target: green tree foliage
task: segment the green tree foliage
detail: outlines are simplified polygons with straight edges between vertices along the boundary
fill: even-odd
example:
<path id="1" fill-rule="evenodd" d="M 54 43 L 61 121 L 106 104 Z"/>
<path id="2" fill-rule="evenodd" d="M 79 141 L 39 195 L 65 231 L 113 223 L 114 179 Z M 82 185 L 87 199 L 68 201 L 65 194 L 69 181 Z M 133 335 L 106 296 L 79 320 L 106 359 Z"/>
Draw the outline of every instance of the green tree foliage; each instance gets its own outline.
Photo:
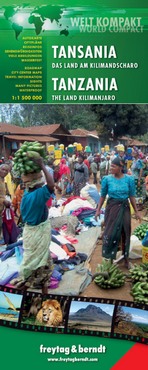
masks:
<path id="1" fill-rule="evenodd" d="M 59 105 L 39 104 L 30 105 L 26 104 L 22 104 L 21 107 L 21 114 L 23 118 L 25 127 L 26 126 L 30 126 L 34 125 L 38 126 L 41 125 L 45 125 L 59 123 L 63 124 L 67 126 L 68 117 L 63 105 Z"/>
<path id="2" fill-rule="evenodd" d="M 56 123 L 63 124 L 67 129 L 82 128 L 89 130 L 93 130 L 96 129 L 97 123 L 97 116 L 91 109 L 91 105 L 61 105 L 57 104 L 53 105 L 47 104 L 24 104 L 18 105 L 14 104 L 1 104 L 1 110 L 0 108 L 1 117 L 1 121 L 19 125 L 24 127 L 31 126 L 47 125 Z"/>
<path id="3" fill-rule="evenodd" d="M 148 105 L 124 104 L 103 104 L 98 105 L 70 104 L 65 105 L 61 104 L 0 104 L 0 121 L 22 126 L 35 126 L 52 124 L 56 123 L 63 124 L 68 129 L 82 128 L 88 130 L 97 130 L 99 135 L 106 140 L 114 134 L 114 137 L 117 138 L 123 135 L 133 137 L 145 138 L 147 132 L 148 122 Z"/>
<path id="4" fill-rule="evenodd" d="M 148 143 L 148 131 L 147 133 L 143 135 L 137 136 L 137 139 L 144 142 L 144 143 Z"/>
<path id="5" fill-rule="evenodd" d="M 0 122 L 7 123 L 9 123 L 17 125 L 22 126 L 23 122 L 22 123 L 22 118 L 20 114 L 21 109 L 19 104 L 0 104 Z"/>
<path id="6" fill-rule="evenodd" d="M 69 129 L 84 128 L 82 129 L 91 130 L 95 130 L 97 126 L 97 117 L 95 113 L 91 110 L 91 106 L 89 105 L 66 105 L 65 108 L 67 112 L 69 121 Z"/>
<path id="7" fill-rule="evenodd" d="M 142 135 L 147 132 L 148 122 L 148 107 L 144 105 L 128 104 L 130 105 L 124 104 L 115 105 L 117 104 L 112 104 L 110 105 L 93 105 L 92 108 L 93 112 L 97 115 L 98 125 L 98 131 L 102 133 L 107 136 L 107 135 L 111 136 L 112 131 L 115 137 L 118 137 L 124 135 L 134 136 L 138 135 Z"/>

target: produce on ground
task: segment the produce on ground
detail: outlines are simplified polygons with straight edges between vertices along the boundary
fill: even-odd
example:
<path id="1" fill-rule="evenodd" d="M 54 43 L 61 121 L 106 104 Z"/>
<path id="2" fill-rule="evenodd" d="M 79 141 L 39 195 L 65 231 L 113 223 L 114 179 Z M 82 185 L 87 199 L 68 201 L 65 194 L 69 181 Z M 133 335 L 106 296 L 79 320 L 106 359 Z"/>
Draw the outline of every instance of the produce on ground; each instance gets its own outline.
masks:
<path id="1" fill-rule="evenodd" d="M 131 290 L 131 293 L 133 297 L 134 301 L 134 302 L 148 304 L 148 283 L 144 282 L 138 282 L 134 284 Z"/>
<path id="2" fill-rule="evenodd" d="M 116 264 L 112 264 L 111 261 L 107 261 L 103 260 L 102 263 L 97 266 L 96 273 L 94 276 L 95 276 L 94 281 L 98 286 L 104 289 L 117 288 L 118 288 L 124 285 L 125 281 L 125 277 L 124 273 L 120 270 Z"/>
<path id="3" fill-rule="evenodd" d="M 33 158 L 37 158 L 42 157 L 46 162 L 46 158 L 47 159 L 45 146 L 38 142 L 29 142 L 25 141 L 22 145 L 20 149 L 15 153 L 13 170 L 17 172 L 21 175 L 23 174 L 25 175 L 29 173 L 38 172 L 40 171 L 40 167 L 31 159 Z"/>
<path id="4" fill-rule="evenodd" d="M 148 304 L 148 265 L 142 264 L 138 266 L 139 265 L 135 264 L 132 269 L 129 270 L 129 275 L 131 278 L 133 283 L 134 283 L 131 290 L 131 295 L 133 296 L 134 302 L 139 303 Z"/>
<path id="5" fill-rule="evenodd" d="M 139 240 L 142 240 L 145 236 L 148 231 L 148 223 L 143 223 L 139 225 L 135 228 L 135 229 L 133 233 L 133 235 L 137 236 Z"/>
<path id="6" fill-rule="evenodd" d="M 135 264 L 134 264 L 132 268 L 129 271 L 129 277 L 131 277 L 133 283 L 138 282 L 136 281 L 140 281 L 144 282 L 142 281 L 148 282 L 148 267 L 146 265 L 142 264 L 139 265 Z"/>

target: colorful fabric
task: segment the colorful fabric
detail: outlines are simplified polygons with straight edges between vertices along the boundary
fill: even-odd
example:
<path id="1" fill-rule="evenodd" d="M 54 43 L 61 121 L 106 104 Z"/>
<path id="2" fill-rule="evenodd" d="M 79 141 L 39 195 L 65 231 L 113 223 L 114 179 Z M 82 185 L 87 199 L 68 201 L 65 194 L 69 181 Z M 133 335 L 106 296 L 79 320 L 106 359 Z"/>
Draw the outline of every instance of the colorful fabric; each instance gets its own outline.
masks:
<path id="1" fill-rule="evenodd" d="M 0 215 L 4 207 L 3 203 L 5 199 L 6 190 L 5 186 L 4 179 L 0 177 Z"/>
<path id="2" fill-rule="evenodd" d="M 88 168 L 89 170 L 90 168 L 90 161 L 89 163 L 88 159 L 84 159 L 84 165 L 85 163 Z"/>
<path id="3" fill-rule="evenodd" d="M 70 170 L 68 166 L 66 165 L 66 161 L 63 157 L 63 159 L 61 159 L 59 171 L 59 172 L 61 179 L 63 175 L 70 175 Z"/>
<path id="4" fill-rule="evenodd" d="M 85 200 L 87 198 L 83 198 L 78 196 L 70 196 L 68 199 L 65 199 L 67 200 L 62 203 L 62 206 L 64 206 L 69 203 L 73 200 L 76 199 L 81 199 Z"/>
<path id="5" fill-rule="evenodd" d="M 5 244 L 8 244 L 15 243 L 20 232 L 19 228 L 16 225 L 14 219 L 14 213 L 11 208 L 4 208 L 6 209 L 2 212 L 2 216 L 3 224 L 2 222 L 3 236 Z"/>
<path id="6" fill-rule="evenodd" d="M 135 179 L 138 179 L 140 171 L 143 167 L 143 163 L 142 160 L 138 159 L 139 160 L 135 159 L 134 159 L 131 167 L 132 175 Z"/>
<path id="7" fill-rule="evenodd" d="M 77 216 L 78 217 L 81 213 L 85 211 L 90 210 L 92 211 L 92 208 L 86 207 L 83 207 L 79 208 L 71 213 L 73 216 Z"/>
<path id="8" fill-rule="evenodd" d="M 70 168 L 66 165 L 66 161 L 65 158 L 62 158 L 60 164 L 59 172 L 60 178 L 60 184 L 58 184 L 61 189 L 62 193 L 62 195 L 65 195 L 66 194 L 66 190 L 68 183 L 69 185 L 70 175 Z"/>
<path id="9" fill-rule="evenodd" d="M 69 183 L 70 185 L 69 179 L 68 181 L 67 175 L 62 175 L 61 179 L 60 183 L 61 181 L 61 183 L 62 196 L 65 195 L 66 195 L 66 190 Z"/>
<path id="10" fill-rule="evenodd" d="M 11 233 L 12 228 L 12 224 L 14 220 L 14 213 L 11 208 L 5 208 L 2 213 L 3 224 L 4 222 L 7 226 L 8 232 Z"/>
<path id="11" fill-rule="evenodd" d="M 48 207 L 46 206 L 46 202 L 48 201 L 51 196 L 51 193 L 47 185 L 46 185 L 42 187 L 34 190 L 35 191 L 25 191 L 22 200 L 20 210 L 21 208 L 21 213 L 23 221 L 23 222 L 33 226 L 38 225 L 46 220 L 48 216 Z"/>
<path id="12" fill-rule="evenodd" d="M 52 272 L 52 262 L 49 251 L 49 247 L 51 238 L 51 228 L 49 220 L 46 221 L 38 225 L 32 226 L 25 224 L 23 232 L 23 246 L 24 248 L 23 261 L 20 267 L 20 277 L 25 280 L 29 281 L 30 286 L 36 287 L 43 283 L 44 281 L 48 281 Z"/>
<path id="13" fill-rule="evenodd" d="M 54 170 L 54 181 L 57 182 L 60 180 L 60 175 L 59 170 L 60 169 L 56 168 Z"/>
<path id="14" fill-rule="evenodd" d="M 7 186 L 8 191 L 11 196 L 12 199 L 14 195 L 14 183 L 12 181 L 12 177 L 10 171 L 5 177 L 4 181 Z"/>
<path id="15" fill-rule="evenodd" d="M 26 181 L 25 184 L 26 190 L 32 189 L 36 186 L 38 185 L 42 185 L 46 182 L 44 182 L 44 178 L 42 177 L 40 177 L 40 178 L 29 181 Z"/>
<path id="16" fill-rule="evenodd" d="M 12 200 L 12 205 L 14 209 L 15 213 L 16 211 L 19 217 L 20 215 L 20 206 L 23 195 L 24 194 L 24 190 L 21 190 L 20 185 L 21 184 L 19 184 L 14 194 L 14 196 Z"/>
<path id="17" fill-rule="evenodd" d="M 140 186 L 138 180 L 138 179 L 135 178 L 135 196 L 136 204 L 143 204 L 144 198 L 144 183 L 143 179 L 140 179 Z"/>
<path id="18" fill-rule="evenodd" d="M 104 219 L 105 227 L 103 237 L 102 256 L 108 259 L 116 259 L 116 255 L 121 237 L 122 239 L 122 250 L 125 257 L 128 257 L 130 244 L 131 226 L 131 220 L 129 203 L 127 199 L 109 199 L 107 203 L 106 209 L 105 212 L 105 221 Z"/>
<path id="19" fill-rule="evenodd" d="M 120 199 L 127 199 L 130 197 L 136 196 L 135 195 L 135 185 L 134 178 L 131 176 L 124 174 L 124 176 L 120 178 L 121 179 L 116 178 L 112 175 L 105 176 L 102 180 L 101 189 L 101 196 L 105 198 L 108 193 L 109 198 Z"/>

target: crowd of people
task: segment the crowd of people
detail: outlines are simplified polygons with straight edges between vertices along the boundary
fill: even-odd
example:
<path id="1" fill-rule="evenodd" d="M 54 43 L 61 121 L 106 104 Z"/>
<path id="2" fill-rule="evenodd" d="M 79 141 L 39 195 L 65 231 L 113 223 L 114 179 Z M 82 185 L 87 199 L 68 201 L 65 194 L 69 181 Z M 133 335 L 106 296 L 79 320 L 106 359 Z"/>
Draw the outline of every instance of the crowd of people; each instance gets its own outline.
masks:
<path id="1" fill-rule="evenodd" d="M 20 231 L 18 224 L 23 223 L 23 243 L 24 251 L 20 274 L 21 276 L 20 285 L 30 286 L 33 280 L 34 286 L 42 287 L 43 292 L 47 291 L 47 282 L 50 278 L 52 267 L 52 261 L 49 253 L 50 233 L 50 223 L 48 219 L 48 210 L 50 206 L 51 208 L 53 197 L 55 201 L 58 192 L 62 197 L 67 197 L 70 195 L 79 196 L 83 187 L 90 182 L 96 185 L 100 194 L 100 201 L 96 210 L 95 218 L 98 219 L 105 199 L 107 198 L 107 202 L 105 212 L 104 229 L 102 241 L 102 257 L 113 261 L 116 257 L 116 255 L 121 238 L 122 240 L 122 249 L 126 265 L 128 266 L 128 260 L 130 243 L 131 227 L 131 218 L 129 200 L 134 210 L 137 219 L 142 220 L 139 212 L 147 196 L 148 180 L 148 157 L 141 152 L 138 148 L 134 147 L 129 153 L 124 150 L 116 150 L 95 154 L 76 151 L 72 154 L 67 151 L 63 151 L 62 157 L 57 163 L 51 152 L 45 165 L 42 159 L 38 160 L 38 164 L 41 170 L 39 178 L 28 182 L 13 170 L 13 156 L 6 159 L 2 156 L 0 168 L 0 233 L 4 240 L 5 245 L 16 241 Z"/>

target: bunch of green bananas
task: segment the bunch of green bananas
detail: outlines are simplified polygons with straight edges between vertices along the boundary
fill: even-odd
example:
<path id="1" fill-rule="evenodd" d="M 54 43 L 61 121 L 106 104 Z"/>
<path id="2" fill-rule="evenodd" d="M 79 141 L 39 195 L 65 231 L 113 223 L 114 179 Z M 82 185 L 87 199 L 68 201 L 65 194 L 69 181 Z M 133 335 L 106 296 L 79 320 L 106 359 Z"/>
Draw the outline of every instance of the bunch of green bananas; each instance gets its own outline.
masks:
<path id="1" fill-rule="evenodd" d="M 23 175 L 25 175 L 29 173 L 38 172 L 40 171 L 40 167 L 36 164 L 34 162 L 32 159 L 33 158 L 37 158 L 42 157 L 46 162 L 46 158 L 47 159 L 45 146 L 38 142 L 37 141 L 33 142 L 29 142 L 25 141 L 17 152 L 15 153 L 13 170 L 19 173 L 19 175 L 25 174 Z"/>
<path id="2" fill-rule="evenodd" d="M 141 265 L 134 264 L 134 265 L 129 271 L 129 277 L 131 278 L 133 283 L 140 281 L 141 282 L 148 282 L 148 267 L 146 267 L 146 265 L 139 264 Z"/>
<path id="3" fill-rule="evenodd" d="M 134 284 L 131 290 L 131 293 L 133 297 L 134 301 L 134 302 L 139 303 L 148 304 L 148 283 L 146 282 L 139 282 L 138 280 L 138 282 Z"/>
<path id="4" fill-rule="evenodd" d="M 102 264 L 98 265 L 95 276 L 94 281 L 97 285 L 104 289 L 117 288 L 123 286 L 125 282 L 125 276 L 123 272 L 119 269 L 117 265 L 111 263 L 111 261 L 107 261 L 103 260 Z M 104 274 L 107 273 L 106 275 Z"/>
<path id="5" fill-rule="evenodd" d="M 142 240 L 145 236 L 148 230 L 148 223 L 143 223 L 139 225 L 135 228 L 135 229 L 133 233 L 133 235 L 137 236 L 139 240 Z"/>

